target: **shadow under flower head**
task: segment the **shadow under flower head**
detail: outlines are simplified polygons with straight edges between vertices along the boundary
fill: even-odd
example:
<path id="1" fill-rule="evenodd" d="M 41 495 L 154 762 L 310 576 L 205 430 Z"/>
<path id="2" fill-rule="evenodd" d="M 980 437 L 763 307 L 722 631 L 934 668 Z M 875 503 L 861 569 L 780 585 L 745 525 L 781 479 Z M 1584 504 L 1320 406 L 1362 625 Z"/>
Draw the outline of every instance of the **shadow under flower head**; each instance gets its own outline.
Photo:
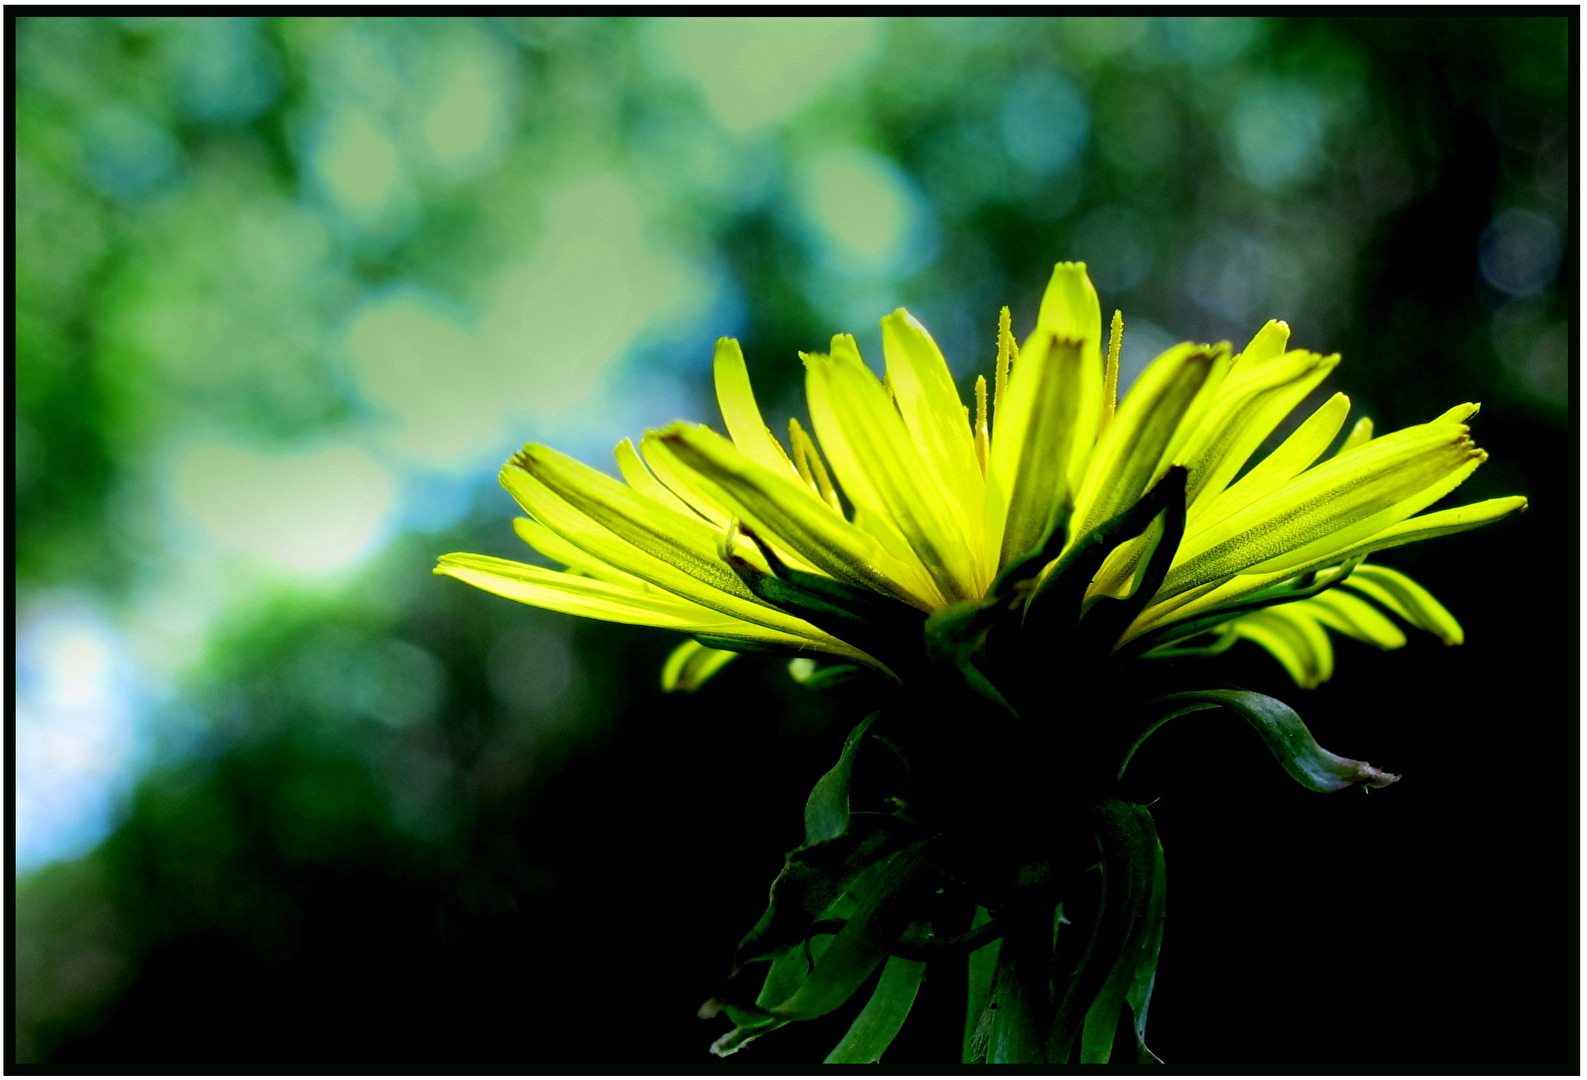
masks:
<path id="1" fill-rule="evenodd" d="M 848 335 L 834 337 L 827 354 L 803 354 L 812 433 L 790 420 L 786 447 L 764 424 L 736 341 L 717 342 L 714 378 L 727 436 L 681 421 L 616 448 L 620 481 L 541 445 L 529 444 L 502 469 L 501 482 L 530 516 L 515 523 L 524 541 L 568 569 L 560 572 L 482 555 L 446 554 L 435 571 L 520 602 L 594 618 L 681 630 L 694 636 L 667 665 L 667 683 L 690 690 L 739 650 L 822 653 L 891 673 L 874 644 L 879 612 L 902 606 L 929 614 L 1004 598 L 1029 607 L 1067 566 L 1087 567 L 1069 623 L 1117 598 L 1130 617 L 1101 621 L 1105 649 L 1149 657 L 1214 652 L 1244 638 L 1269 650 L 1301 685 L 1317 685 L 1333 670 L 1325 627 L 1392 649 L 1405 640 L 1385 611 L 1457 643 L 1460 626 L 1426 591 L 1400 573 L 1361 562 L 1370 553 L 1487 524 L 1526 506 L 1513 496 L 1423 514 L 1485 460 L 1465 425 L 1478 406 L 1461 404 L 1430 422 L 1378 437 L 1363 418 L 1327 456 L 1348 415 L 1348 398 L 1336 393 L 1242 476 L 1256 450 L 1338 364 L 1338 357 L 1288 349 L 1288 326 L 1269 321 L 1239 353 L 1228 345 L 1176 345 L 1148 365 L 1124 399 L 1115 403 L 1122 317 L 1115 313 L 1105 351 L 1099 301 L 1082 263 L 1057 265 L 1031 335 L 1017 347 L 1003 309 L 991 382 L 977 377 L 973 411 L 962 399 L 930 333 L 902 308 L 882 319 L 885 377 L 877 379 Z"/>

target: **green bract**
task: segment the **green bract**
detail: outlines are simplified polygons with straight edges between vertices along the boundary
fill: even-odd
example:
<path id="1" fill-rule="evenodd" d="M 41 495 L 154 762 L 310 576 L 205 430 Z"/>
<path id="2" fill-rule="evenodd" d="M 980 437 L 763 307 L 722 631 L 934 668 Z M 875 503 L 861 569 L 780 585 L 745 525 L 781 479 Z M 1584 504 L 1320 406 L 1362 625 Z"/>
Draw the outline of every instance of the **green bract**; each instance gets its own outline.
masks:
<path id="1" fill-rule="evenodd" d="M 616 448 L 621 481 L 539 445 L 524 446 L 500 477 L 527 514 L 518 534 L 565 572 L 469 553 L 443 556 L 436 571 L 522 603 L 688 633 L 661 673 L 667 689 L 694 690 L 741 651 L 791 655 L 794 677 L 813 687 L 872 670 L 882 707 L 854 730 L 805 806 L 805 842 L 788 854 L 763 916 L 740 944 L 722 993 L 702 1013 L 734 1021 L 712 1049 L 724 1056 L 787 1023 L 825 1017 L 862 992 L 870 995 L 828 1062 L 876 1062 L 906 1019 L 931 965 L 955 965 L 970 983 L 963 1062 L 1069 1064 L 1156 1060 L 1144 1038 L 1163 927 L 1166 867 L 1150 813 L 1119 788 L 1136 748 L 1168 719 L 1219 708 L 1243 718 L 1297 783 L 1316 792 L 1387 786 L 1397 776 L 1323 749 L 1288 705 L 1254 692 L 1179 686 L 1184 667 L 1158 661 L 1216 654 L 1243 639 L 1263 647 L 1305 688 L 1332 675 L 1331 630 L 1388 650 L 1406 643 L 1397 620 L 1458 644 L 1463 631 L 1448 610 L 1405 574 L 1363 561 L 1376 551 L 1493 522 L 1526 506 L 1518 496 L 1425 513 L 1485 460 L 1466 427 L 1475 404 L 1380 438 L 1360 419 L 1329 454 L 1350 410 L 1342 393 L 1327 399 L 1260 461 L 1255 452 L 1332 371 L 1339 359 L 1287 348 L 1288 326 L 1269 321 L 1246 346 L 1181 344 L 1161 354 L 1116 402 L 1121 315 L 1104 351 L 1100 305 L 1082 264 L 1057 265 L 1031 333 L 1018 348 L 1002 311 L 991 387 L 981 376 L 967 408 L 931 335 L 902 309 L 882 319 L 885 377 L 872 373 L 847 335 L 803 359 L 813 436 L 791 420 L 786 448 L 763 423 L 737 343 L 718 341 L 714 375 L 727 436 L 681 421 Z"/>

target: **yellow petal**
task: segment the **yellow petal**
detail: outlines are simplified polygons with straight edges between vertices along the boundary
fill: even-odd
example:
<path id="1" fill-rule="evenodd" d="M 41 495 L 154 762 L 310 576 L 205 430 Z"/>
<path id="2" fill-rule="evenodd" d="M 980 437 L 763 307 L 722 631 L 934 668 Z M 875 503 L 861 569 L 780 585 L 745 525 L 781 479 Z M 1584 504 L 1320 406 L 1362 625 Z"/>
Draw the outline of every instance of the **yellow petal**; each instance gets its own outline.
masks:
<path id="1" fill-rule="evenodd" d="M 1187 495 L 1190 522 L 1194 523 L 1273 430 L 1338 364 L 1339 356 L 1324 357 L 1298 350 L 1256 365 L 1235 366 L 1223 380 L 1216 399 L 1201 419 L 1196 430 L 1175 459 L 1189 468 Z"/>
<path id="2" fill-rule="evenodd" d="M 739 449 L 753 460 L 776 472 L 794 473 L 794 467 L 787 454 L 764 422 L 754 396 L 743 355 L 738 342 L 730 338 L 720 338 L 716 344 L 713 371 L 718 402 L 728 434 Z"/>
<path id="3" fill-rule="evenodd" d="M 1403 647 L 1407 640 L 1405 634 L 1387 617 L 1366 601 L 1336 588 L 1298 603 L 1306 605 L 1306 611 L 1324 625 L 1356 639 L 1386 650 Z M 1281 611 L 1290 605 L 1282 605 L 1272 610 Z"/>
<path id="4" fill-rule="evenodd" d="M 737 652 L 712 648 L 690 638 L 680 644 L 668 657 L 663 666 L 661 674 L 661 685 L 665 692 L 692 692 L 698 689 L 721 668 L 739 656 Z"/>
<path id="5" fill-rule="evenodd" d="M 533 549 L 563 565 L 571 571 L 639 591 L 653 588 L 641 579 L 611 566 L 594 557 L 538 522 L 528 518 L 514 518 L 513 527 L 518 536 Z"/>
<path id="6" fill-rule="evenodd" d="M 1422 586 L 1406 575 L 1389 567 L 1373 564 L 1362 564 L 1355 569 L 1345 583 L 1348 588 L 1359 592 L 1379 603 L 1410 623 L 1437 636 L 1446 644 L 1455 645 L 1463 642 L 1463 629 L 1453 615 Z"/>
<path id="7" fill-rule="evenodd" d="M 1070 393 L 1076 395 L 1073 445 L 1069 450 L 1068 482 L 1071 493 L 1080 487 L 1091 451 L 1101 426 L 1104 377 L 1100 302 L 1083 262 L 1057 263 L 1043 297 L 1038 315 L 1035 339 L 1048 335 L 1059 340 L 1077 342 L 1080 348 L 1079 366 Z"/>
<path id="8" fill-rule="evenodd" d="M 995 417 L 988 482 L 989 545 L 998 550 L 1000 568 L 1032 552 L 1053 520 L 1073 505 L 1069 466 L 1076 443 L 1076 430 L 1081 426 L 1083 346 L 1076 341 L 1060 341 L 1048 333 L 1029 340 L 1009 378 L 1008 389 Z"/>
<path id="9" fill-rule="evenodd" d="M 1388 527 L 1370 537 L 1328 554 L 1294 573 L 1304 572 L 1317 566 L 1341 563 L 1348 560 L 1417 541 L 1450 535 L 1492 523 L 1527 508 L 1527 500 L 1519 495 L 1493 499 L 1421 515 Z"/>
<path id="10" fill-rule="evenodd" d="M 1164 582 L 1164 596 L 1235 574 L 1277 571 L 1303 563 L 1312 555 L 1355 542 L 1358 530 L 1376 531 L 1415 513 L 1446 492 L 1480 462 L 1481 452 L 1474 447 L 1463 424 L 1427 424 L 1397 432 L 1312 468 L 1278 491 L 1228 516 L 1182 544 L 1178 563 Z"/>
<path id="11" fill-rule="evenodd" d="M 1318 460 L 1335 437 L 1348 413 L 1349 401 L 1344 394 L 1336 394 L 1314 412 L 1277 448 L 1234 484 L 1226 489 L 1208 505 L 1196 526 L 1187 526 L 1187 534 L 1193 536 L 1238 510 L 1278 490 Z"/>
<path id="12" fill-rule="evenodd" d="M 629 439 L 624 439 L 615 449 L 614 454 L 622 477 L 634 490 L 686 515 L 695 515 L 698 511 L 689 505 L 676 493 L 652 474 Z M 707 519 L 712 520 L 711 516 L 706 514 Z"/>
<path id="13" fill-rule="evenodd" d="M 1219 357 L 1218 353 L 1186 344 L 1167 350 L 1142 372 L 1098 442 L 1078 496 L 1070 536 L 1070 544 L 1134 504 L 1168 468 L 1165 456 L 1186 412 L 1200 392 Z"/>
<path id="14" fill-rule="evenodd" d="M 1333 650 L 1326 633 L 1315 620 L 1289 606 L 1292 610 L 1281 614 L 1283 608 L 1270 609 L 1255 613 L 1230 624 L 1235 634 L 1258 644 L 1278 660 L 1299 687 L 1313 689 L 1331 677 L 1333 670 Z"/>
<path id="15" fill-rule="evenodd" d="M 606 621 L 680 629 L 725 623 L 719 613 L 665 592 L 636 590 L 625 586 L 484 555 L 453 553 L 441 557 L 435 573 L 453 577 L 492 593 L 529 605 Z M 782 634 L 745 623 L 741 632 L 762 634 L 764 640 L 787 641 L 800 640 L 797 635 Z"/>
<path id="16" fill-rule="evenodd" d="M 1343 454 L 1362 446 L 1371 441 L 1374 436 L 1374 423 L 1369 417 L 1361 417 L 1352 428 L 1350 432 L 1337 451 L 1335 456 Z"/>
<path id="17" fill-rule="evenodd" d="M 895 597 L 928 611 L 934 606 L 935 589 L 915 567 L 892 558 L 875 539 L 834 513 L 804 485 L 757 464 L 709 429 L 679 423 L 655 435 L 683 466 L 714 486 L 733 513 L 780 552 L 792 551 L 813 567 L 833 577 Z"/>
<path id="18" fill-rule="evenodd" d="M 676 584 L 698 583 L 754 606 L 763 606 L 716 553 L 719 530 L 702 519 L 683 513 L 639 493 L 608 476 L 552 449 L 529 443 L 502 472 L 501 482 L 534 518 L 582 548 L 631 573 L 677 592 Z M 630 548 L 646 556 L 649 572 L 636 571 L 622 561 Z M 611 539 L 621 540 L 623 547 L 613 546 Z M 660 564 L 666 570 L 658 572 L 652 564 Z M 618 557 L 606 558 L 608 550 Z"/>
<path id="19" fill-rule="evenodd" d="M 1526 498 L 1516 496 L 1493 499 L 1421 515 L 1391 526 L 1369 538 L 1328 553 L 1298 567 L 1271 573 L 1239 575 L 1222 583 L 1215 582 L 1175 595 L 1160 593 L 1163 598 L 1143 612 L 1124 635 L 1123 642 L 1160 626 L 1199 616 L 1305 574 L 1342 565 L 1374 553 L 1421 540 L 1450 535 L 1493 523 L 1526 508 Z"/>
<path id="20" fill-rule="evenodd" d="M 974 435 L 966 421 L 964 406 L 943 356 L 925 328 L 906 311 L 901 309 L 882 319 L 884 353 L 888 378 L 894 391 L 896 403 L 924 469 L 937 479 L 940 493 L 968 546 L 973 565 L 981 566 L 984 543 L 984 479 L 976 454 Z M 990 583 L 990 576 L 975 581 L 978 596 Z"/>
<path id="21" fill-rule="evenodd" d="M 679 467 L 669 454 L 659 447 L 653 435 L 648 433 L 640 441 L 640 451 L 645 461 L 661 482 L 696 514 L 710 523 L 714 531 L 719 533 L 729 527 L 734 516 L 732 511 L 720 498 L 713 488 L 698 483 L 698 478 L 688 469 Z"/>
<path id="22" fill-rule="evenodd" d="M 1244 371 L 1258 366 L 1279 357 L 1285 353 L 1291 330 L 1287 323 L 1280 320 L 1269 320 L 1256 334 L 1235 359 L 1234 366 Z"/>
<path id="23" fill-rule="evenodd" d="M 812 419 L 831 467 L 849 500 L 868 517 L 883 517 L 895 526 L 944 601 L 936 606 L 977 596 L 979 569 L 974 562 L 964 524 L 951 512 L 939 478 L 924 468 L 904 421 L 881 384 L 865 366 L 851 337 L 834 336 L 830 356 L 806 356 L 808 398 Z"/>
<path id="24" fill-rule="evenodd" d="M 789 436 L 798 475 L 837 515 L 842 516 L 843 507 L 824 462 L 812 438 L 801 426 L 796 418 L 789 417 Z"/>

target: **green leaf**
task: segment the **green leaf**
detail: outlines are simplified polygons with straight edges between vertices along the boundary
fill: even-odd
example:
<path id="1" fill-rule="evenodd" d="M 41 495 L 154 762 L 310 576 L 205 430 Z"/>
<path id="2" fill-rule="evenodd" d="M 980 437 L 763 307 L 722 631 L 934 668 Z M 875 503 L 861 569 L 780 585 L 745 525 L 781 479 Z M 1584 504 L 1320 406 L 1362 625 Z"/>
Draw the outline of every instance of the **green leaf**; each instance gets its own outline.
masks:
<path id="1" fill-rule="evenodd" d="M 1053 949 L 1051 930 L 1044 926 L 1010 927 L 998 952 L 993 976 L 985 1061 L 989 1064 L 1031 1064 L 1044 1062 L 1042 1027 L 1051 1005 L 1048 975 Z"/>
<path id="2" fill-rule="evenodd" d="M 1161 1060 L 1146 1046 L 1145 1035 L 1149 1006 L 1154 987 L 1164 928 L 1166 889 L 1166 871 L 1162 848 L 1154 836 L 1153 888 L 1145 913 L 1146 925 L 1125 999 L 1131 1012 L 1136 1043 L 1137 1062 L 1141 1064 L 1163 1064 Z"/>
<path id="3" fill-rule="evenodd" d="M 983 1063 L 986 1056 L 987 1026 L 992 982 L 1001 940 L 995 940 L 970 954 L 968 962 L 968 991 L 962 1060 L 964 1064 Z M 991 918 L 985 908 L 978 906 L 972 922 L 972 930 L 988 924 Z"/>
<path id="4" fill-rule="evenodd" d="M 825 1063 L 871 1064 L 878 1062 L 897 1034 L 912 1007 L 926 969 L 925 963 L 895 956 L 888 959 L 873 994 L 840 1043 L 825 1059 Z"/>
<path id="5" fill-rule="evenodd" d="M 1258 693 L 1232 690 L 1208 690 L 1168 695 L 1152 702 L 1150 706 L 1156 713 L 1123 756 L 1119 771 L 1121 776 L 1133 754 L 1149 735 L 1170 719 L 1193 712 L 1220 707 L 1231 708 L 1247 720 L 1292 778 L 1310 790 L 1327 793 L 1351 787 L 1383 788 L 1397 781 L 1400 776 L 1380 770 L 1365 762 L 1341 757 L 1320 747 L 1301 718 L 1285 703 Z"/>

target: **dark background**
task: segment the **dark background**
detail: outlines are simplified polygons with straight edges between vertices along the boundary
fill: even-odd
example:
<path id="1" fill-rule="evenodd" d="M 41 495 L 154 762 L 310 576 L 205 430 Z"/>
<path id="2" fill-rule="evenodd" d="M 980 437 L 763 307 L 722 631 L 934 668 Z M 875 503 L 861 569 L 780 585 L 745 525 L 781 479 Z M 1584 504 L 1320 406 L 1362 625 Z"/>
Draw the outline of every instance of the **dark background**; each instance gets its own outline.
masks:
<path id="1" fill-rule="evenodd" d="M 964 384 L 989 366 L 996 307 L 1009 303 L 1023 332 L 1054 260 L 1087 260 L 1107 308 L 1123 307 L 1136 364 L 1175 339 L 1244 341 L 1268 316 L 1289 320 L 1295 345 L 1345 354 L 1332 382 L 1385 431 L 1481 399 L 1474 435 L 1493 456 L 1458 499 L 1526 494 L 1532 509 L 1497 527 L 1385 555 L 1441 597 L 1468 629 L 1458 650 L 1419 636 L 1396 654 L 1341 641 L 1336 679 L 1302 693 L 1255 647 L 1239 646 L 1207 671 L 1293 703 L 1325 747 L 1405 775 L 1392 789 L 1321 796 L 1296 789 L 1234 717 L 1202 713 L 1173 722 L 1142 753 L 1131 785 L 1159 821 L 1170 869 L 1169 921 L 1148 1041 L 1170 1064 L 1570 1069 L 1578 1054 L 1577 445 L 1568 423 L 1575 340 L 1575 18 L 1481 15 L 1446 18 L 840 20 L 820 32 L 762 19 L 707 27 L 622 19 L 22 19 L 15 21 L 17 431 L 13 466 L 19 649 L 13 1060 L 80 1069 L 141 1066 L 728 1067 L 817 1062 L 845 1030 L 842 1016 L 774 1033 L 723 1066 L 705 1053 L 724 1023 L 695 1020 L 799 830 L 802 799 L 865 709 L 854 690 L 803 691 L 774 660 L 739 660 L 696 695 L 661 696 L 656 674 L 674 636 L 533 611 L 428 575 L 436 555 L 462 549 L 523 558 L 493 471 L 521 440 L 546 438 L 593 460 L 619 439 L 682 414 L 706 420 L 710 340 L 739 335 L 769 414 L 799 413 L 795 354 L 844 329 L 874 353 L 875 319 L 902 302 L 934 330 Z M 558 356 L 492 369 L 501 405 L 470 442 L 427 453 L 408 440 L 464 361 L 422 340 L 402 398 L 347 328 L 396 289 L 419 288 L 487 339 L 501 273 L 556 241 L 562 179 L 593 168 L 636 191 L 646 242 L 707 283 L 685 318 L 623 321 L 648 295 L 630 279 L 589 282 L 591 320 L 622 323 L 599 379 L 583 402 L 535 410 Z M 351 445 L 396 479 L 395 509 L 371 550 L 324 575 L 296 574 L 232 539 L 181 457 L 217 434 L 266 460 Z M 29 753 L 53 721 L 33 671 L 48 618 L 85 610 L 136 670 L 136 709 L 105 714 L 141 733 L 132 766 Z M 963 987 L 934 978 L 888 1062 L 954 1059 Z M 49 849 L 41 806 L 88 774 L 112 794 L 102 829 Z M 425 158 L 421 122 L 435 101 L 497 111 L 479 146 Z M 759 117 L 742 102 L 795 94 L 760 68 L 816 69 L 841 53 L 826 81 Z M 389 153 L 407 170 L 373 194 L 333 168 Z M 158 647 L 172 596 L 205 613 L 181 645 Z M 232 246 L 231 225 L 256 219 L 284 250 Z M 267 529 L 256 501 L 243 501 L 242 524 Z"/>

